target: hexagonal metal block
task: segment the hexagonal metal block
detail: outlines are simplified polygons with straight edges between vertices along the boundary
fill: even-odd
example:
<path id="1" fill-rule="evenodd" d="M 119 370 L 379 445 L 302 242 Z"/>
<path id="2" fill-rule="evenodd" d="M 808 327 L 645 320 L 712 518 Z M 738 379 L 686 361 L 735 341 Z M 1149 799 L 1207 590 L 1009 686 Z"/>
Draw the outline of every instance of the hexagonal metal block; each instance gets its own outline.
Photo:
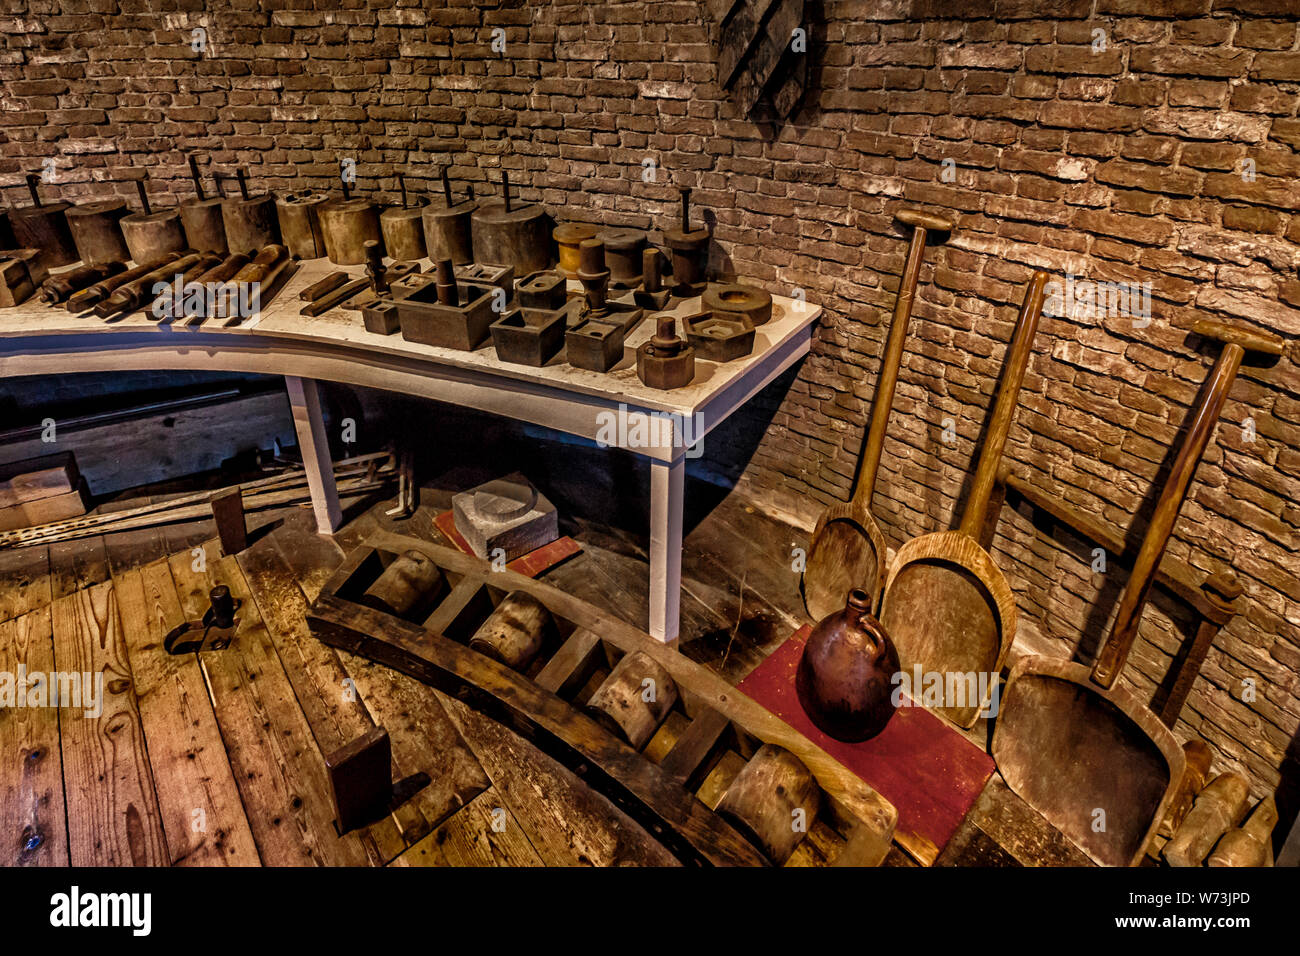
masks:
<path id="1" fill-rule="evenodd" d="M 664 390 L 669 390 L 685 386 L 693 380 L 695 369 L 695 349 L 689 345 L 684 345 L 676 354 L 668 355 L 658 354 L 652 341 L 648 341 L 637 348 L 637 374 L 642 383 L 649 387 Z"/>
<path id="2" fill-rule="evenodd" d="M 738 313 L 706 311 L 681 318 L 685 336 L 701 358 L 717 362 L 727 362 L 752 354 L 755 337 L 755 328 L 747 316 Z"/>

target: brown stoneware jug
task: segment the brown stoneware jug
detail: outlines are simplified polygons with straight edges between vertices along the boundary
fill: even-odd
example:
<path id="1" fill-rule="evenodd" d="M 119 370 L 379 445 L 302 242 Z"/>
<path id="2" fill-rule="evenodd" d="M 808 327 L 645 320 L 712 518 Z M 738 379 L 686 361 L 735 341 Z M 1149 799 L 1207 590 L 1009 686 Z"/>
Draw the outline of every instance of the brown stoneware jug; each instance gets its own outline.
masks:
<path id="1" fill-rule="evenodd" d="M 898 653 L 880 622 L 870 614 L 870 597 L 864 590 L 854 589 L 849 592 L 845 608 L 827 616 L 816 625 L 806 643 L 797 669 L 796 688 L 798 698 L 806 714 L 817 727 L 830 736 L 843 742 L 859 742 L 880 734 L 896 711 L 892 703 L 893 677 L 900 669 Z"/>

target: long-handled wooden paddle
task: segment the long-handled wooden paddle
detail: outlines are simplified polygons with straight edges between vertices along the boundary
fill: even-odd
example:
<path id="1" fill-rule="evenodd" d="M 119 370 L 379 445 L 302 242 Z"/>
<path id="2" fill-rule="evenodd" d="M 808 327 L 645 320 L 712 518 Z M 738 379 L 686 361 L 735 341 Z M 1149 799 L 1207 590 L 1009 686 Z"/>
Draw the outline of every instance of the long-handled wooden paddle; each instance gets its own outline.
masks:
<path id="1" fill-rule="evenodd" d="M 894 218 L 913 229 L 880 370 L 871 421 L 852 498 L 848 503 L 831 505 L 822 515 L 816 525 L 801 584 L 805 608 L 815 622 L 842 608 L 846 594 L 855 587 L 870 595 L 873 611 L 878 600 L 886 550 L 886 540 L 869 511 L 895 391 L 896 384 L 927 237 L 931 232 L 948 233 L 954 226 L 948 219 L 913 209 L 901 209 Z"/>
<path id="2" fill-rule="evenodd" d="M 1048 274 L 1039 270 L 1031 277 L 1007 354 L 1001 386 L 959 530 L 934 533 L 912 539 L 899 550 L 886 578 L 880 617 L 899 654 L 903 674 L 937 675 L 943 690 L 940 700 L 927 701 L 920 687 L 911 687 L 910 696 L 963 727 L 973 726 L 987 700 L 1016 632 L 1016 606 L 1009 585 L 989 554 L 978 543 L 1006 439 L 1016 412 L 1020 389 L 1040 317 Z"/>
<path id="3" fill-rule="evenodd" d="M 1189 427 L 1154 510 L 1108 638 L 1093 669 L 1068 661 L 1031 656 L 1018 662 L 1008 678 L 995 728 L 992 753 L 1006 784 L 1100 865 L 1137 865 L 1184 773 L 1185 757 L 1171 732 L 1136 694 L 1115 684 L 1135 641 L 1147 596 L 1193 476 L 1213 433 L 1246 350 L 1279 355 L 1284 343 L 1276 336 L 1199 320 L 1192 327 L 1197 334 L 1226 343 L 1199 398 Z"/>

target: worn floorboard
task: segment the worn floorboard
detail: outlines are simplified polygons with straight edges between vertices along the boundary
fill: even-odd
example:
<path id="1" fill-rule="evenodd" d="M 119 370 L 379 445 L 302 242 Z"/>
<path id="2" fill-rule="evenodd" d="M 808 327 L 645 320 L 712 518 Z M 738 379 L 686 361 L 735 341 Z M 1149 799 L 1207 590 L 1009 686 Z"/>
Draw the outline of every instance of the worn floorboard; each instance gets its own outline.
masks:
<path id="1" fill-rule="evenodd" d="M 97 715 L 87 711 L 85 696 L 58 708 L 71 865 L 78 866 L 157 866 L 169 862 L 114 589 L 108 582 L 88 587 L 55 601 L 51 610 L 55 668 L 65 675 L 103 676 Z"/>
<path id="2" fill-rule="evenodd" d="M 163 648 L 163 639 L 171 629 L 186 620 L 167 561 L 163 559 L 116 575 L 114 582 L 160 813 L 171 864 L 255 866 L 261 861 L 233 774 L 197 655 L 170 655 Z"/>
<path id="3" fill-rule="evenodd" d="M 27 691 L 17 686 L 17 675 L 22 668 L 29 675 L 54 671 L 54 653 L 50 607 L 46 605 L 0 624 L 0 671 L 14 675 L 14 700 L 0 707 L 0 832 L 4 840 L 0 866 L 62 866 L 69 862 L 58 710 L 45 707 L 18 706 L 18 695 Z"/>

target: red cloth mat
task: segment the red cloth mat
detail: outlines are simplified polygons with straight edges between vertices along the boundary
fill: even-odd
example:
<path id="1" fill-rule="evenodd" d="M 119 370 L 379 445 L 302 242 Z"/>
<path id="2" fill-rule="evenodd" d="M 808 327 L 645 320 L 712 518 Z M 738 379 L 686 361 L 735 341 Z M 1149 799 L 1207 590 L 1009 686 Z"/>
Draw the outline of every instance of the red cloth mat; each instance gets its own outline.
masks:
<path id="1" fill-rule="evenodd" d="M 581 551 L 581 547 L 572 537 L 564 536 L 546 545 L 507 563 L 507 569 L 524 575 L 531 578 L 535 578 L 556 565 Z M 438 515 L 434 520 L 435 527 L 450 540 L 456 548 L 466 554 L 473 554 L 470 545 L 455 527 L 453 511 L 447 511 Z"/>
<path id="2" fill-rule="evenodd" d="M 879 735 L 861 743 L 843 743 L 826 735 L 812 724 L 798 701 L 795 686 L 796 668 L 812 627 L 805 625 L 738 684 L 738 689 L 795 728 L 865 781 L 898 809 L 899 819 L 894 840 L 925 864 L 933 863 L 980 795 L 995 766 L 991 757 L 921 706 L 901 707 Z"/>

